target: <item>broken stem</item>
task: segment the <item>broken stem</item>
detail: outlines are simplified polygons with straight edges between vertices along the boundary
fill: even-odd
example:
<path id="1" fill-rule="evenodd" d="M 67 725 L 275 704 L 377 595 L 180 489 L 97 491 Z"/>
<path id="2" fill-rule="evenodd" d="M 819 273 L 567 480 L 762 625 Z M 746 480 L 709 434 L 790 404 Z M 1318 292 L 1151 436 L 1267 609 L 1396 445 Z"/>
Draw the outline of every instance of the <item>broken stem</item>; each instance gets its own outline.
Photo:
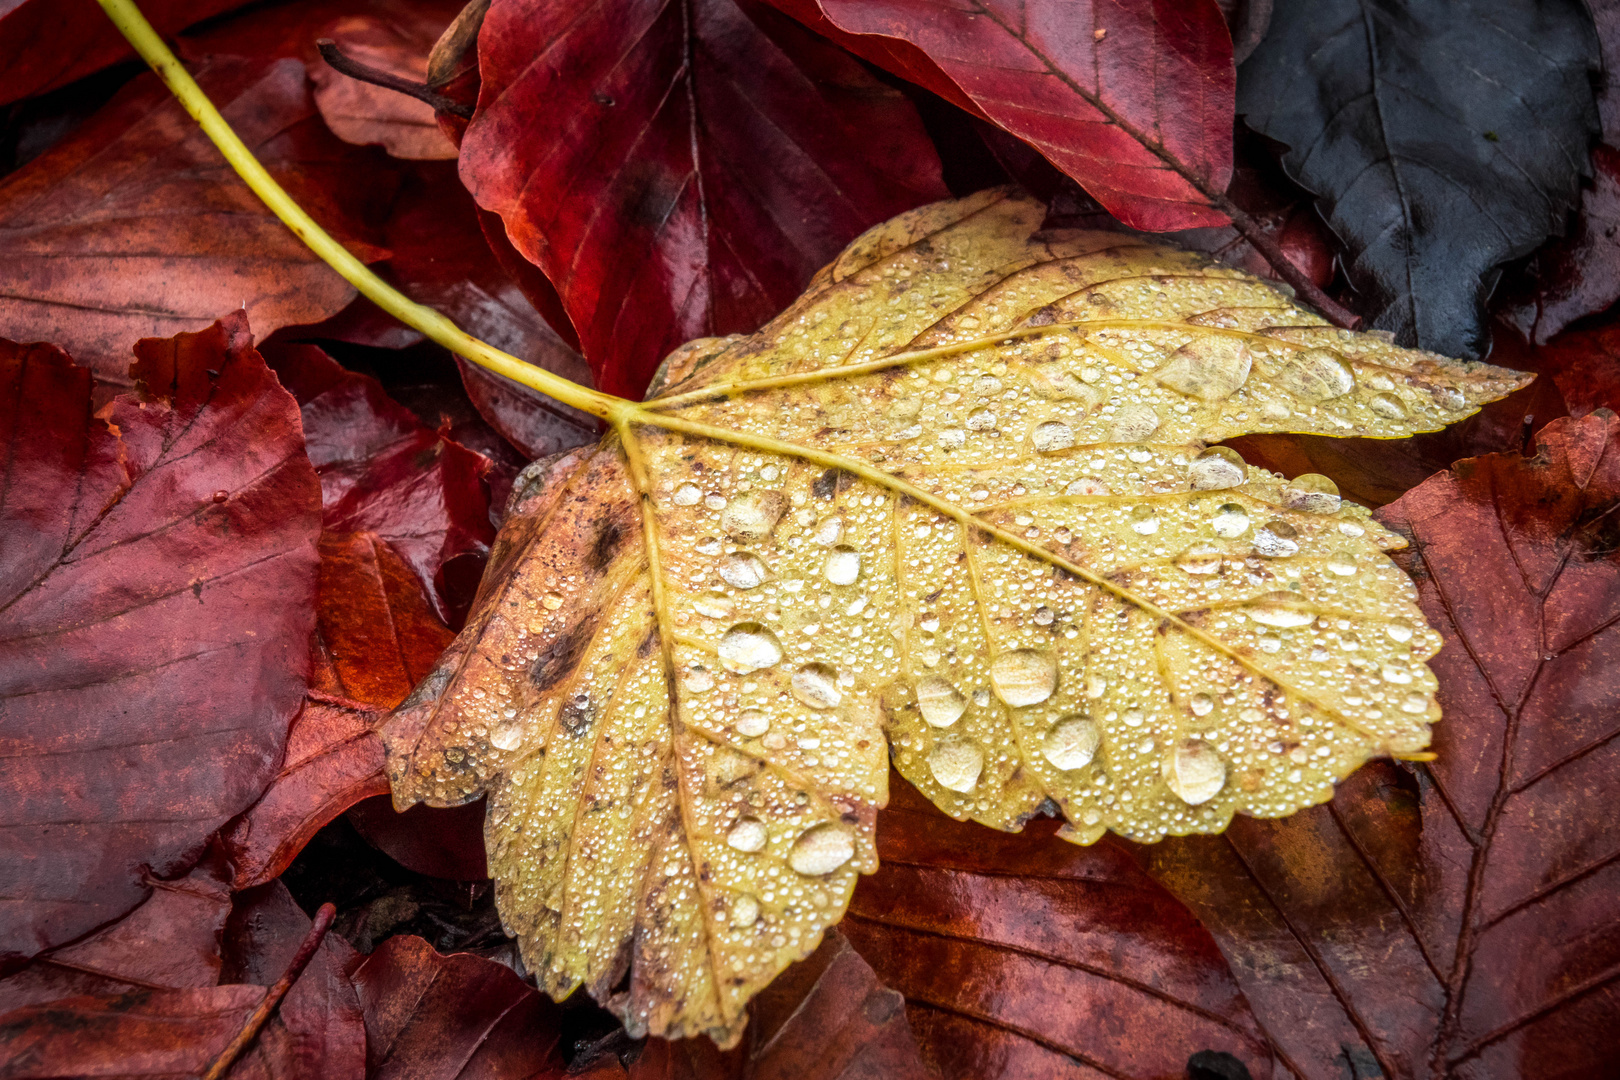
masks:
<path id="1" fill-rule="evenodd" d="M 438 93 L 426 84 L 412 81 L 364 63 L 345 54 L 334 40 L 323 38 L 317 40 L 316 45 L 326 63 L 339 73 L 355 80 L 405 94 L 418 100 L 441 112 L 445 112 L 466 119 L 471 119 L 473 109 Z"/>
<path id="2" fill-rule="evenodd" d="M 280 1002 L 311 960 L 330 928 L 335 917 L 335 906 L 325 902 L 317 912 L 310 930 L 283 974 L 267 991 L 263 999 L 247 1017 L 238 1033 L 220 1053 L 202 1076 L 201 1080 L 219 1080 L 227 1074 L 235 1062 L 253 1041 L 267 1022 Z"/>
<path id="3" fill-rule="evenodd" d="M 409 299 L 384 281 L 315 222 L 270 175 L 225 120 L 131 0 L 97 0 L 110 19 L 196 121 L 245 183 L 316 255 L 380 308 L 449 350 L 496 373 L 592 415 L 610 421 L 639 409 L 636 403 L 581 386 L 502 351 L 464 332 L 443 314 Z"/>

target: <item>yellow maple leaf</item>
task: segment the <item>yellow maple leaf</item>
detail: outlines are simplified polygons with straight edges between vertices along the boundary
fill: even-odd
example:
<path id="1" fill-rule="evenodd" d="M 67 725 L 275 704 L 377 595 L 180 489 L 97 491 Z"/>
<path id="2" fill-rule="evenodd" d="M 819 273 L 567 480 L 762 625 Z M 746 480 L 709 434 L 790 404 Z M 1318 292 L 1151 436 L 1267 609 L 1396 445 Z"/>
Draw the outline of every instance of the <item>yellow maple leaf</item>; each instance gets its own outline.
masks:
<path id="1" fill-rule="evenodd" d="M 1421 752 L 1439 715 L 1427 659 L 1439 646 L 1408 580 L 1382 552 L 1402 544 L 1321 477 L 1277 478 L 1211 442 L 1258 431 L 1397 437 L 1450 424 L 1528 380 L 1513 371 L 1441 358 L 1328 326 L 1273 286 L 1190 253 L 1116 233 L 1037 234 L 1045 208 L 1002 190 L 897 217 L 857 240 L 784 315 L 753 336 L 692 342 L 667 360 L 653 401 L 622 409 L 604 442 L 533 467 L 520 485 L 468 628 L 384 730 L 396 803 L 456 804 L 489 794 L 487 837 L 501 914 L 543 987 L 560 998 L 583 983 L 636 1033 L 738 1040 L 749 999 L 841 917 L 858 875 L 876 868 L 873 828 L 891 762 L 946 812 L 1012 830 L 1043 809 L 1064 814 L 1068 839 L 1090 844 L 1110 829 L 1136 840 L 1221 831 L 1235 812 L 1274 817 L 1329 799 L 1335 784 L 1370 756 Z"/>

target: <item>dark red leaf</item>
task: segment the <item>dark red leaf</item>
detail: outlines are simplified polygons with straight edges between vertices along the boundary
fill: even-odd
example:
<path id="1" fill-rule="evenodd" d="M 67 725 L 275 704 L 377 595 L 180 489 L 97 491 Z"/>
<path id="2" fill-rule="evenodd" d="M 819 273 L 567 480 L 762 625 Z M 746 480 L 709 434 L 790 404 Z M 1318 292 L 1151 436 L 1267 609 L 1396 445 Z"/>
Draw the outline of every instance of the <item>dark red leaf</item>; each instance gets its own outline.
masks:
<path id="1" fill-rule="evenodd" d="M 365 1027 L 357 991 L 350 977 L 364 959 L 343 939 L 330 932 L 257 1039 L 256 1051 L 280 1066 L 272 1076 L 290 1074 L 315 1080 L 357 1080 L 366 1074 Z M 312 921 L 298 906 L 283 883 L 276 881 L 236 895 L 227 925 L 224 943 L 225 978 L 269 986 L 282 976 L 310 930 Z M 231 1077 L 253 1074 L 251 1059 L 233 1069 Z"/>
<path id="2" fill-rule="evenodd" d="M 891 779 L 891 803 L 879 820 L 880 871 L 859 883 L 842 929 L 884 982 L 904 994 L 925 1059 L 947 1079 L 1069 1075 L 1155 1078 L 1180 1075 L 1192 1053 L 1210 1049 L 1236 1054 L 1257 1078 L 1273 1075 L 1269 1048 L 1215 943 L 1180 904 L 1138 869 L 1126 851 L 1107 842 L 1083 849 L 1056 839 L 1057 821 L 1037 820 L 1019 834 L 1001 834 L 945 817 L 898 777 Z"/>
<path id="3" fill-rule="evenodd" d="M 937 158 L 911 105 L 842 52 L 754 0 L 616 0 L 583 8 L 537 0 L 495 0 L 480 31 L 480 105 L 463 141 L 460 175 L 482 206 L 500 214 L 514 245 L 554 281 L 603 390 L 638 397 L 664 355 L 691 338 L 752 330 L 788 305 L 820 267 L 862 230 L 912 206 L 945 196 Z"/>
<path id="4" fill-rule="evenodd" d="M 1603 415 L 1556 421 L 1541 431 L 1535 458 L 1502 453 L 1463 461 L 1379 512 L 1382 521 L 1411 538 L 1412 547 L 1396 556 L 1415 576 L 1422 605 L 1447 642 L 1434 661 L 1445 718 L 1436 728 L 1436 761 L 1424 767 L 1367 766 L 1344 783 L 1331 804 L 1278 822 L 1237 819 L 1221 843 L 1171 840 L 1141 851 L 1145 863 L 1198 913 L 1215 936 L 1274 1043 L 1301 1077 L 1383 1074 L 1387 1077 L 1586 1077 L 1610 1071 L 1620 1044 L 1620 925 L 1613 899 L 1620 882 L 1620 824 L 1604 799 L 1620 779 L 1620 622 L 1620 572 L 1615 523 L 1620 506 L 1620 420 Z"/>
<path id="5" fill-rule="evenodd" d="M 463 555 L 483 559 L 494 534 L 483 477 L 488 460 L 421 424 L 413 413 L 391 400 L 375 378 L 347 371 L 314 345 L 283 345 L 268 353 L 271 364 L 301 404 L 306 447 L 322 481 L 325 527 L 332 532 L 373 532 L 387 542 L 428 588 L 437 614 L 454 624 L 463 613 L 446 595 L 442 571 L 447 563 Z"/>
<path id="6" fill-rule="evenodd" d="M 226 888 L 207 871 L 200 869 L 174 882 L 152 881 L 153 890 L 148 899 L 124 918 L 82 940 L 37 956 L 26 968 L 0 982 L 0 1015 L 21 1007 L 72 996 L 114 994 L 136 988 L 173 989 L 212 987 L 221 980 L 220 937 L 232 904 Z"/>
<path id="7" fill-rule="evenodd" d="M 386 241 L 392 252 L 386 271 L 395 284 L 414 299 L 444 313 L 469 333 L 526 361 L 584 385 L 591 385 L 591 371 L 577 352 L 559 337 L 492 253 L 480 224 L 478 208 L 449 165 L 419 167 L 407 184 L 386 229 Z M 599 427 L 595 419 L 458 358 L 464 385 L 475 406 L 494 428 L 532 460 L 597 439 Z M 529 273 L 545 282 L 531 264 L 523 263 Z"/>
<path id="8" fill-rule="evenodd" d="M 1601 407 L 1620 412 L 1620 325 L 1612 324 L 1591 329 L 1566 333 L 1540 351 L 1544 366 L 1563 394 L 1572 415 L 1581 416 Z"/>
<path id="9" fill-rule="evenodd" d="M 133 58 L 133 50 L 94 0 L 16 0 L 0 12 L 0 105 L 60 87 L 118 61 Z M 157 0 L 140 4 L 143 12 L 160 33 L 167 35 L 239 5 L 240 0 Z"/>
<path id="10" fill-rule="evenodd" d="M 8 869 L 0 954 L 27 957 L 131 911 L 149 893 L 144 876 L 174 877 L 195 861 L 207 836 L 258 797 L 277 770 L 290 719 L 303 697 L 314 611 L 319 520 L 319 483 L 303 450 L 296 404 L 253 350 L 246 316 L 236 312 L 204 332 L 139 343 L 133 372 L 145 393 L 116 399 L 101 419 L 90 416 L 91 375 L 55 350 L 6 345 L 0 353 L 0 437 L 9 465 L 0 489 L 8 523 L 0 533 L 0 715 L 8 793 L 0 814 L 0 860 Z"/>
<path id="11" fill-rule="evenodd" d="M 345 306 L 355 291 L 286 229 L 241 181 L 156 77 L 142 76 L 70 136 L 0 183 L 0 234 L 7 250 L 7 287 L 0 299 L 0 325 L 17 338 L 54 341 L 110 384 L 127 387 L 128 345 L 137 337 L 200 329 L 223 311 L 243 308 L 262 334 L 286 324 L 317 322 Z M 300 202 L 366 260 L 385 253 L 366 242 L 365 199 L 390 182 L 364 165 L 375 155 L 343 145 L 325 130 L 311 100 L 301 63 L 220 58 L 196 72 L 199 82 L 247 144 Z"/>
<path id="12" fill-rule="evenodd" d="M 426 1077 L 479 1078 L 561 1076 L 565 1070 L 558 1048 L 557 1008 L 505 966 L 471 954 L 439 955 L 422 938 L 401 936 L 384 941 L 353 975 L 365 1016 L 369 1070 L 372 1080 Z"/>
<path id="13" fill-rule="evenodd" d="M 366 841 L 408 869 L 423 875 L 459 881 L 479 881 L 489 878 L 484 841 L 485 800 L 454 807 L 438 808 L 417 804 L 402 813 L 394 810 L 390 797 L 380 796 L 359 802 L 348 812 L 348 821 Z"/>
<path id="14" fill-rule="evenodd" d="M 776 5 L 853 52 L 994 123 L 1032 145 L 1127 225 L 1153 232 L 1225 224 L 1225 215 L 1211 208 L 1208 192 L 1224 192 L 1230 177 L 1235 80 L 1231 36 L 1214 0 L 1103 0 L 1081 7 L 1055 0 L 771 0 Z"/>

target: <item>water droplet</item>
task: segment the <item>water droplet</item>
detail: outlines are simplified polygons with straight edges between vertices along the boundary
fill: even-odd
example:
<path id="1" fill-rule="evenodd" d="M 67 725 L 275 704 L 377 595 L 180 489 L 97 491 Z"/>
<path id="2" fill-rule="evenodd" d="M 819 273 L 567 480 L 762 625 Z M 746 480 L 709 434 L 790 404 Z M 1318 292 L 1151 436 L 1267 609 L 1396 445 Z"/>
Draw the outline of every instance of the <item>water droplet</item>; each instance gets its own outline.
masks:
<path id="1" fill-rule="evenodd" d="M 768 832 L 763 822 L 756 818 L 744 817 L 729 831 L 726 838 L 728 846 L 736 850 L 747 853 L 758 852 L 764 848 L 768 840 Z"/>
<path id="2" fill-rule="evenodd" d="M 1352 521 L 1341 521 L 1338 527 L 1340 532 L 1344 535 L 1351 537 L 1359 537 L 1365 534 L 1366 531 L 1364 527 Z"/>
<path id="3" fill-rule="evenodd" d="M 1205 544 L 1199 544 L 1189 548 L 1176 558 L 1176 565 L 1186 573 L 1197 575 L 1214 574 L 1220 570 L 1223 558 L 1221 549 Z"/>
<path id="4" fill-rule="evenodd" d="M 1255 622 L 1272 627 L 1287 628 L 1305 626 L 1315 620 L 1315 614 L 1310 611 L 1301 609 L 1297 604 L 1300 598 L 1294 593 L 1280 591 L 1267 594 L 1245 606 L 1245 610 L 1249 618 Z"/>
<path id="5" fill-rule="evenodd" d="M 946 679 L 936 676 L 927 676 L 917 684 L 916 692 L 919 709 L 926 723 L 937 728 L 946 728 L 954 724 L 965 712 L 967 705 L 966 698 Z"/>
<path id="6" fill-rule="evenodd" d="M 1406 695 L 1401 704 L 1402 711 L 1411 714 L 1424 714 L 1428 709 L 1429 700 L 1426 694 L 1414 691 Z"/>
<path id="7" fill-rule="evenodd" d="M 1413 638 L 1413 628 L 1411 623 L 1405 620 L 1393 620 L 1385 626 L 1386 635 L 1398 643 L 1407 643 Z"/>
<path id="8" fill-rule="evenodd" d="M 1031 437 L 1034 448 L 1039 452 L 1048 453 L 1066 450 L 1074 445 L 1074 433 L 1068 424 L 1060 421 L 1048 421 L 1035 426 Z"/>
<path id="9" fill-rule="evenodd" d="M 1143 441 L 1159 429 L 1161 418 L 1151 406 L 1143 405 L 1131 405 L 1120 409 L 1116 414 L 1109 435 L 1109 441 L 1119 443 L 1131 443 Z"/>
<path id="10" fill-rule="evenodd" d="M 841 586 L 849 585 L 855 582 L 859 576 L 861 557 L 859 552 L 849 546 L 838 546 L 827 554 L 823 567 L 823 574 L 830 583 Z"/>
<path id="11" fill-rule="evenodd" d="M 522 745 L 524 734 L 523 726 L 515 723 L 497 725 L 490 730 L 489 741 L 491 746 L 501 751 L 512 751 L 517 749 Z"/>
<path id="12" fill-rule="evenodd" d="M 725 619 L 730 617 L 733 611 L 733 605 L 723 597 L 705 593 L 694 598 L 692 602 L 693 609 L 701 616 L 711 619 Z"/>
<path id="13" fill-rule="evenodd" d="M 1252 360 L 1248 345 L 1243 339 L 1224 335 L 1208 334 L 1193 339 L 1176 350 L 1156 378 L 1159 383 L 1180 393 L 1210 402 L 1225 400 L 1243 386 L 1250 374 Z"/>
<path id="14" fill-rule="evenodd" d="M 547 592 L 540 597 L 541 604 L 548 610 L 557 610 L 564 604 L 564 597 L 560 594 L 556 592 Z"/>
<path id="15" fill-rule="evenodd" d="M 1348 551 L 1341 550 L 1330 555 L 1325 564 L 1327 569 L 1334 574 L 1347 577 L 1352 576 L 1357 572 L 1357 565 L 1355 555 Z"/>
<path id="16" fill-rule="evenodd" d="M 803 665 L 791 677 L 790 684 L 794 697 L 812 709 L 823 710 L 835 708 L 841 703 L 842 694 L 837 685 L 838 673 L 831 665 L 817 662 Z"/>
<path id="17" fill-rule="evenodd" d="M 1391 394 L 1381 393 L 1375 395 L 1368 400 L 1368 406 L 1376 414 L 1389 420 L 1400 420 L 1405 419 L 1407 414 L 1406 409 L 1400 399 Z"/>
<path id="18" fill-rule="evenodd" d="M 974 789 L 982 772 L 984 761 L 983 752 L 976 744 L 968 740 L 951 738 L 941 741 L 928 756 L 927 762 L 934 779 L 942 786 L 953 791 L 965 793 Z"/>
<path id="19" fill-rule="evenodd" d="M 769 537 L 788 507 L 787 499 L 780 492 L 755 490 L 745 493 L 730 502 L 721 517 L 721 527 L 733 539 L 743 542 L 755 542 Z"/>
<path id="20" fill-rule="evenodd" d="M 1140 505 L 1133 508 L 1131 512 L 1132 518 L 1131 527 L 1133 531 L 1141 535 L 1151 535 L 1158 531 L 1160 523 L 1154 508 L 1147 505 Z"/>
<path id="21" fill-rule="evenodd" d="M 760 913 L 760 906 L 756 898 L 748 894 L 741 894 L 732 902 L 729 919 L 730 923 L 734 928 L 745 928 L 753 926 L 758 920 Z"/>
<path id="22" fill-rule="evenodd" d="M 1366 384 L 1372 389 L 1376 391 L 1388 391 L 1394 389 L 1394 383 L 1388 376 L 1382 373 L 1375 373 L 1366 378 Z"/>
<path id="23" fill-rule="evenodd" d="M 1189 805 L 1199 805 L 1211 799 L 1224 787 L 1226 780 L 1226 764 L 1215 749 L 1202 740 L 1187 739 L 1165 756 L 1162 766 L 1163 777 L 1174 794 Z"/>
<path id="24" fill-rule="evenodd" d="M 691 483 L 684 483 L 677 488 L 673 495 L 673 503 L 678 506 L 691 506 L 697 504 L 702 496 L 701 490 L 695 485 Z"/>
<path id="25" fill-rule="evenodd" d="M 1242 536 L 1250 528 L 1250 518 L 1244 507 L 1238 504 L 1228 503 L 1219 507 L 1211 523 L 1213 531 L 1217 536 L 1230 539 Z"/>
<path id="26" fill-rule="evenodd" d="M 1101 698 L 1106 691 L 1108 686 L 1107 679 L 1097 673 L 1087 674 L 1084 683 L 1084 693 L 1086 697 L 1094 700 Z"/>
<path id="27" fill-rule="evenodd" d="M 1213 446 L 1205 450 L 1192 461 L 1188 468 L 1189 483 L 1193 490 L 1213 490 L 1231 488 L 1241 485 L 1246 479 L 1247 467 L 1239 454 L 1230 448 L 1222 446 Z"/>
<path id="28" fill-rule="evenodd" d="M 695 546 L 697 553 L 710 556 L 720 554 L 724 548 L 718 537 L 707 536 L 700 539 Z"/>
<path id="29" fill-rule="evenodd" d="M 1048 732 L 1043 741 L 1042 752 L 1049 762 L 1057 769 L 1066 771 L 1081 768 L 1092 761 L 1100 744 L 1101 732 L 1094 722 L 1082 715 L 1074 714 L 1063 718 Z"/>
<path id="30" fill-rule="evenodd" d="M 1404 685 L 1411 683 L 1413 676 L 1411 670 L 1401 665 L 1390 663 L 1381 664 L 1380 674 L 1383 680 L 1388 683 Z"/>
<path id="31" fill-rule="evenodd" d="M 997 415 L 990 409 L 979 409 L 971 413 L 966 420 L 966 425 L 970 430 L 979 431 L 993 430 L 997 424 Z"/>
<path id="32" fill-rule="evenodd" d="M 736 674 L 745 674 L 773 666 L 781 660 L 783 655 L 780 643 L 771 631 L 757 622 L 743 622 L 733 626 L 725 632 L 718 645 L 719 656 L 726 669 Z"/>
<path id="33" fill-rule="evenodd" d="M 1431 395 L 1440 406 L 1450 411 L 1459 411 L 1465 408 L 1467 404 L 1466 398 L 1458 388 L 1451 386 L 1436 386 L 1431 389 Z"/>
<path id="34" fill-rule="evenodd" d="M 973 691 L 971 696 L 974 705 L 982 708 L 988 706 L 990 702 L 990 692 L 981 688 Z"/>
<path id="35" fill-rule="evenodd" d="M 1273 519 L 1255 531 L 1254 550 L 1262 556 L 1273 558 L 1286 558 L 1298 553 L 1297 531 L 1292 525 L 1279 519 Z"/>
<path id="36" fill-rule="evenodd" d="M 717 511 L 724 509 L 727 504 L 727 498 L 718 492 L 710 492 L 705 495 L 703 501 L 706 508 Z"/>
<path id="37" fill-rule="evenodd" d="M 938 442 L 942 449 L 953 450 L 961 448 L 966 443 L 966 431 L 957 427 L 947 427 L 939 431 L 937 437 Z"/>
<path id="38" fill-rule="evenodd" d="M 1072 496 L 1106 496 L 1111 494 L 1111 489 L 1103 482 L 1094 478 L 1085 477 L 1073 481 L 1066 487 L 1065 494 Z"/>
<path id="39" fill-rule="evenodd" d="M 734 727 L 740 735 L 750 738 L 758 737 L 765 734 L 769 730 L 770 720 L 766 713 L 758 709 L 745 709 L 739 715 Z"/>
<path id="40" fill-rule="evenodd" d="M 1340 509 L 1342 501 L 1337 485 L 1329 478 L 1321 474 L 1307 473 L 1299 476 L 1285 484 L 1282 491 L 1284 505 L 1291 509 L 1314 514 L 1333 514 Z"/>
<path id="41" fill-rule="evenodd" d="M 805 876 L 818 876 L 837 870 L 854 856 L 854 842 L 849 833 L 832 823 L 825 823 L 806 830 L 794 843 L 789 854 L 789 865 L 796 872 Z"/>
<path id="42" fill-rule="evenodd" d="M 1054 622 L 1056 617 L 1055 612 L 1049 607 L 1042 605 L 1036 609 L 1033 615 L 1033 620 L 1037 625 L 1048 626 Z"/>
<path id="43" fill-rule="evenodd" d="M 752 589 L 763 583 L 768 575 L 764 564 L 753 552 L 739 551 L 726 555 L 719 563 L 719 575 L 727 584 L 740 589 Z"/>
<path id="44" fill-rule="evenodd" d="M 999 654 L 991 663 L 990 675 L 993 688 L 1003 702 L 1016 707 L 1032 705 L 1047 700 L 1056 689 L 1057 667 L 1053 658 L 1045 652 L 1032 649 L 1019 649 Z"/>
<path id="45" fill-rule="evenodd" d="M 1200 692 L 1194 694 L 1189 700 L 1189 707 L 1194 716 L 1202 718 L 1209 715 L 1215 707 L 1214 698 L 1208 693 Z"/>
<path id="46" fill-rule="evenodd" d="M 1278 384 L 1298 398 L 1312 403 L 1335 399 L 1348 393 L 1356 386 L 1353 371 L 1341 355 L 1331 350 L 1320 348 L 1312 348 L 1297 351 L 1276 377 Z"/>
<path id="47" fill-rule="evenodd" d="M 844 519 L 838 515 L 830 515 L 817 523 L 813 538 L 820 545 L 829 547 L 838 544 L 843 537 L 845 529 Z"/>
<path id="48" fill-rule="evenodd" d="M 700 668 L 690 669 L 685 673 L 682 683 L 684 689 L 690 693 L 701 694 L 713 688 L 715 681 L 713 674 L 706 669 Z"/>

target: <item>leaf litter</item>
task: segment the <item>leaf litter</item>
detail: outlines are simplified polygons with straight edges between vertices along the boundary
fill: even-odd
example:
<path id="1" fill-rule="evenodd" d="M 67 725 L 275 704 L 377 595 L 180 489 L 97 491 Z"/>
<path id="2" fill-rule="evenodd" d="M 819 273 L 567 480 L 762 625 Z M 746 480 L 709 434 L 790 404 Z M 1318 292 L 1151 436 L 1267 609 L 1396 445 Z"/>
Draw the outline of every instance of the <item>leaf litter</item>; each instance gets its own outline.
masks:
<path id="1" fill-rule="evenodd" d="M 1507 369 L 1448 360 L 1328 326 L 1274 287 L 1191 254 L 1113 233 L 1037 233 L 1045 207 L 1002 190 L 906 213 L 857 239 L 786 312 L 754 336 L 694 341 L 667 359 L 648 404 L 630 410 L 603 443 L 537 464 L 519 484 L 468 628 L 383 730 L 397 806 L 490 800 L 486 832 L 501 914 L 543 987 L 558 998 L 583 984 L 636 1034 L 739 1039 L 747 1001 L 841 917 L 858 874 L 875 870 L 874 811 L 887 800 L 887 760 L 947 813 L 1013 831 L 1040 812 L 1062 813 L 1065 838 L 1089 844 L 1110 830 L 1136 840 L 1221 831 L 1236 813 L 1275 818 L 1330 799 L 1335 784 L 1371 756 L 1421 755 L 1439 713 L 1428 659 L 1439 647 L 1406 576 L 1384 553 L 1404 544 L 1319 475 L 1283 480 L 1210 443 L 1245 433 L 1292 432 L 1396 438 L 1445 426 L 1528 381 Z"/>

